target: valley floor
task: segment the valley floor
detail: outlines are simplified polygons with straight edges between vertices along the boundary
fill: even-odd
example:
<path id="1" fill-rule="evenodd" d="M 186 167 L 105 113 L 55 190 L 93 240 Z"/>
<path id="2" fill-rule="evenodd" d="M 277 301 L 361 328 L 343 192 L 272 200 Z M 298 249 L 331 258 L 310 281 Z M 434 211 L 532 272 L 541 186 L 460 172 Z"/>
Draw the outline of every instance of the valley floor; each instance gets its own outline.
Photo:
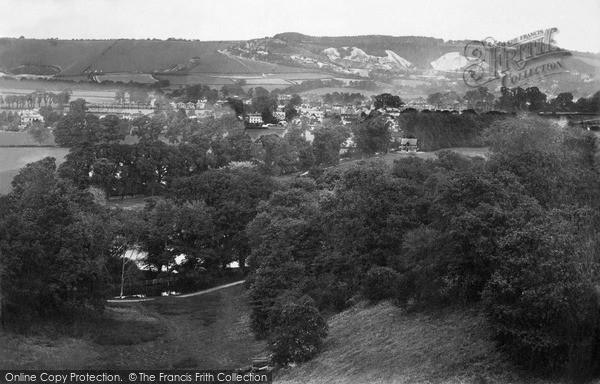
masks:
<path id="1" fill-rule="evenodd" d="M 83 329 L 78 337 L 65 337 L 42 332 L 37 336 L 25 336 L 0 331 L 0 369 L 170 369 L 174 368 L 193 369 L 234 369 L 250 365 L 250 359 L 265 353 L 265 344 L 255 340 L 249 329 L 249 312 L 245 304 L 244 289 L 241 284 L 232 287 L 193 297 L 183 298 L 166 297 L 143 303 L 111 304 L 106 310 L 110 320 L 89 331 Z M 71 330 L 70 334 L 76 334 L 78 330 Z"/>

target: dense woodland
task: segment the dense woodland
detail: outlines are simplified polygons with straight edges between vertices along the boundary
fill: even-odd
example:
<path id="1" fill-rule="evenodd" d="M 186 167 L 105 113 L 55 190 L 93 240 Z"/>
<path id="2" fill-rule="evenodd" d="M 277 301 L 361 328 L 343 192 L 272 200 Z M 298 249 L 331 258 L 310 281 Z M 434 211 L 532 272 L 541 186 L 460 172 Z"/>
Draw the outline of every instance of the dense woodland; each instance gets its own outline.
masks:
<path id="1" fill-rule="evenodd" d="M 269 340 L 275 363 L 303 362 L 318 353 L 327 334 L 326 316 L 343 310 L 362 299 L 372 302 L 388 299 L 412 312 L 447 306 L 474 306 L 485 313 L 496 336 L 497 346 L 524 369 L 583 378 L 598 374 L 600 335 L 598 287 L 599 178 L 596 136 L 577 127 L 557 125 L 554 121 L 524 113 L 519 115 L 428 113 L 409 111 L 397 118 L 400 127 L 421 140 L 428 150 L 455 146 L 490 145 L 490 159 L 465 157 L 451 151 L 439 151 L 432 161 L 410 156 L 390 164 L 373 161 L 338 166 L 341 146 L 352 133 L 356 142 L 355 155 L 365 157 L 390 149 L 390 120 L 375 112 L 348 128 L 332 118 L 316 127 L 312 144 L 302 135 L 306 122 L 297 121 L 283 138 L 268 136 L 253 143 L 235 113 L 218 118 L 191 119 L 182 111 L 165 111 L 127 124 L 112 115 L 101 119 L 86 113 L 84 101 L 76 101 L 54 130 L 57 143 L 72 148 L 60 168 L 51 157 L 28 165 L 14 178 L 12 192 L 0 198 L 0 283 L 2 324 L 10 328 L 52 316 L 67 318 L 85 310 L 100 313 L 110 288 L 147 277 L 180 276 L 178 289 L 193 290 L 226 273 L 233 260 L 246 270 L 252 328 L 258 338 Z M 148 195 L 144 209 L 137 211 L 110 209 L 98 203 L 98 189 L 109 196 Z M 123 256 L 128 249 L 145 254 L 145 273 Z M 138 144 L 121 143 L 129 129 L 140 139 Z"/>

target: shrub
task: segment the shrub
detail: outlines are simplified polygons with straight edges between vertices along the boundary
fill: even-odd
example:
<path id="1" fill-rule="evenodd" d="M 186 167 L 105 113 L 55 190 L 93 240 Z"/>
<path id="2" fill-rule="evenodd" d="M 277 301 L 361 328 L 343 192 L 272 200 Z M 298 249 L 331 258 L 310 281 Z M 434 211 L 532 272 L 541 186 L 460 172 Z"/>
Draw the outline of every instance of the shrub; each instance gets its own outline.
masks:
<path id="1" fill-rule="evenodd" d="M 285 303 L 277 315 L 275 321 L 275 326 L 270 341 L 270 346 L 273 353 L 272 359 L 274 363 L 283 365 L 284 364 L 308 361 L 313 357 L 321 350 L 323 342 L 327 335 L 327 326 L 326 322 L 319 312 L 314 303 L 311 299 L 305 296 L 299 300 Z"/>
<path id="2" fill-rule="evenodd" d="M 399 278 L 398 273 L 390 268 L 386 267 L 373 267 L 368 271 L 363 283 L 363 294 L 369 301 L 374 302 L 391 298 L 395 295 Z"/>
<path id="3" fill-rule="evenodd" d="M 276 313 L 276 306 L 279 297 L 287 291 L 295 291 L 302 283 L 305 273 L 302 265 L 296 262 L 286 261 L 277 258 L 273 258 L 264 263 L 251 277 L 251 284 L 248 290 L 248 297 L 252 311 L 250 315 L 251 328 L 258 339 L 264 339 L 271 333 Z"/>

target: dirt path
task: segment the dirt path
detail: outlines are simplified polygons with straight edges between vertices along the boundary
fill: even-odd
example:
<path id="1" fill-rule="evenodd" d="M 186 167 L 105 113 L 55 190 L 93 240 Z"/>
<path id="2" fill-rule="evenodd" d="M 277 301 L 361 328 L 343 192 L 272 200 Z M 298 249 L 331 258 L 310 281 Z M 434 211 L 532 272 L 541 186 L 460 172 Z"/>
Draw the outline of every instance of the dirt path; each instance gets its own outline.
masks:
<path id="1" fill-rule="evenodd" d="M 169 297 L 176 298 L 184 298 L 196 296 L 209 293 L 218 290 L 231 287 L 237 285 L 241 284 L 245 282 L 245 280 L 241 280 L 236 282 L 223 285 L 208 289 L 192 293 L 182 295 L 174 296 Z M 105 300 L 109 303 L 133 303 L 140 302 L 153 301 L 155 298 L 142 298 L 138 299 L 113 299 Z"/>
<path id="2" fill-rule="evenodd" d="M 164 335 L 152 341 L 129 346 L 101 346 L 102 366 L 122 369 L 145 368 L 192 368 L 215 369 L 237 368 L 248 365 L 251 358 L 264 353 L 266 345 L 255 340 L 249 329 L 249 311 L 245 304 L 243 287 L 238 282 L 221 289 L 201 292 L 175 300 L 173 297 L 162 297 L 150 302 L 122 304 L 117 307 L 133 309 L 140 318 L 150 322 L 157 322 L 166 329 Z"/>

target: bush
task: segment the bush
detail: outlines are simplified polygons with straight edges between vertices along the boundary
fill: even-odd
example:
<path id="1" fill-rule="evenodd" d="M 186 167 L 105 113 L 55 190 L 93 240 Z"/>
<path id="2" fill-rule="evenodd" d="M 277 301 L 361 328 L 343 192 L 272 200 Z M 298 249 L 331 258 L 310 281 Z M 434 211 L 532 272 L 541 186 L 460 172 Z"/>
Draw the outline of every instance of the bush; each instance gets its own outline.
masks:
<path id="1" fill-rule="evenodd" d="M 314 303 L 311 299 L 306 296 L 298 300 L 284 304 L 275 319 L 275 325 L 270 342 L 270 346 L 273 353 L 272 359 L 274 363 L 282 365 L 289 363 L 294 363 L 308 361 L 317 354 L 321 350 L 323 342 L 327 335 L 327 326 L 326 322 L 319 312 Z"/>
<path id="2" fill-rule="evenodd" d="M 410 299 L 414 298 L 416 291 L 416 279 L 415 274 L 409 271 L 403 274 L 399 275 L 397 282 L 396 289 L 394 297 L 396 305 L 403 306 L 407 304 Z"/>
<path id="3" fill-rule="evenodd" d="M 370 302 L 375 302 L 392 298 L 396 293 L 399 277 L 398 273 L 390 268 L 386 267 L 373 267 L 368 271 L 363 283 L 363 294 Z"/>

